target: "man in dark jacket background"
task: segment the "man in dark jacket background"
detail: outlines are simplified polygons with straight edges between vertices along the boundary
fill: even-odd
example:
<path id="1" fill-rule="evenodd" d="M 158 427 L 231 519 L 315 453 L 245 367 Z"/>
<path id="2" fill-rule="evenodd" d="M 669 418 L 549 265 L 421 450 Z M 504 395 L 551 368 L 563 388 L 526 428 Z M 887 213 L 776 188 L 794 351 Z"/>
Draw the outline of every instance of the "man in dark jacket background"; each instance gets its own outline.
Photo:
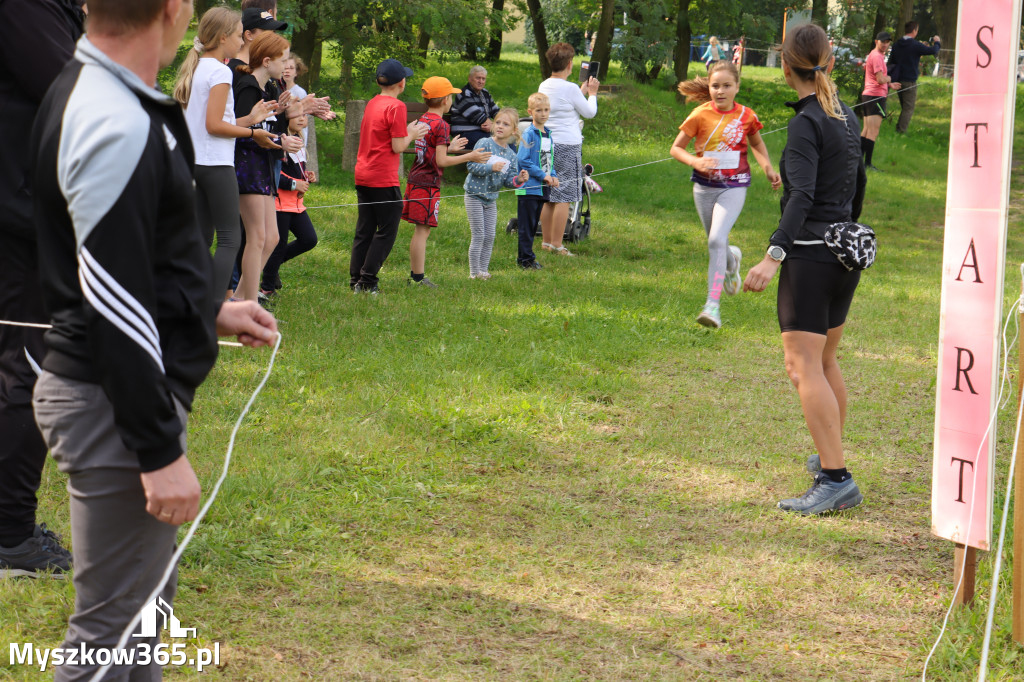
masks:
<path id="1" fill-rule="evenodd" d="M 450 124 L 452 136 L 459 135 L 467 140 L 466 150 L 471 150 L 477 141 L 490 135 L 492 119 L 500 109 L 486 88 L 487 72 L 484 67 L 477 65 L 470 69 L 467 83 L 461 94 L 456 95 L 450 111 Z"/>
<path id="2" fill-rule="evenodd" d="M 905 35 L 893 44 L 888 61 L 889 76 L 900 83 L 898 94 L 901 105 L 901 110 L 896 129 L 897 133 L 906 133 L 915 109 L 920 59 L 926 55 L 938 55 L 941 48 L 941 41 L 938 35 L 932 37 L 932 46 L 916 40 L 919 29 L 918 23 L 912 20 L 905 23 Z"/>
<path id="3" fill-rule="evenodd" d="M 0 53 L 8 67 L 0 71 L 0 112 L 11 134 L 0 147 L 0 266 L 0 320 L 47 324 L 40 291 L 29 170 L 30 163 L 29 136 L 39 106 L 49 86 L 71 58 L 83 28 L 84 14 L 76 0 L 0 0 Z M 35 422 L 31 402 L 38 364 L 43 358 L 43 329 L 0 325 L 0 520 L 0 577 L 61 575 L 70 568 L 70 556 L 52 532 L 36 524 L 37 493 L 47 450 Z M 31 66 L 26 66 L 25 56 L 31 55 Z"/>

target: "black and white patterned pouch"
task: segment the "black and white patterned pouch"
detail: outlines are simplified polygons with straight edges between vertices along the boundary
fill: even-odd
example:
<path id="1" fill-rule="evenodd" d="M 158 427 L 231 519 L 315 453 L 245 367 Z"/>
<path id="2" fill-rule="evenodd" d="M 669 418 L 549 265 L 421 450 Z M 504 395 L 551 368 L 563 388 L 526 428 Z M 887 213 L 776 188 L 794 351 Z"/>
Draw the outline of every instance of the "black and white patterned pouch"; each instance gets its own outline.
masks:
<path id="1" fill-rule="evenodd" d="M 877 242 L 875 233 L 871 227 L 857 222 L 841 222 L 831 224 L 824 234 L 824 242 L 842 264 L 848 271 L 868 269 L 874 262 L 877 249 Z"/>

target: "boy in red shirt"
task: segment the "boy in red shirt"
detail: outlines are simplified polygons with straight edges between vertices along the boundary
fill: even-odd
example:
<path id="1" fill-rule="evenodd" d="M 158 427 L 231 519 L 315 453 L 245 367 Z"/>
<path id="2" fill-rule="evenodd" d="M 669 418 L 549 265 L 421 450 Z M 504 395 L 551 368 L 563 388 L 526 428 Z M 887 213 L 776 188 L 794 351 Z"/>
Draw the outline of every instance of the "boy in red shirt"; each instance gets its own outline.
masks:
<path id="1" fill-rule="evenodd" d="M 410 171 L 406 191 L 402 218 L 416 226 L 410 245 L 411 283 L 434 288 L 435 284 L 425 277 L 425 248 L 431 227 L 437 226 L 442 168 L 468 162 L 484 163 L 492 154 L 478 149 L 459 156 L 448 156 L 448 152 L 463 151 L 468 140 L 458 135 L 451 139 L 449 124 L 441 118 L 452 106 L 451 94 L 459 94 L 461 90 L 454 88 L 448 79 L 443 77 L 431 77 L 424 82 L 421 91 L 428 110 L 418 121 L 429 127 L 429 132 L 416 142 L 416 159 Z"/>
<path id="2" fill-rule="evenodd" d="M 414 73 L 395 59 L 386 59 L 378 65 L 376 76 L 381 92 L 367 103 L 362 121 L 355 173 L 356 194 L 359 204 L 357 222 L 350 263 L 350 285 L 355 292 L 378 293 L 378 274 L 396 239 L 402 211 L 402 196 L 398 176 L 399 156 L 411 143 L 424 137 L 430 128 L 418 122 L 408 123 L 406 105 L 396 98 L 405 90 L 406 79 Z"/>

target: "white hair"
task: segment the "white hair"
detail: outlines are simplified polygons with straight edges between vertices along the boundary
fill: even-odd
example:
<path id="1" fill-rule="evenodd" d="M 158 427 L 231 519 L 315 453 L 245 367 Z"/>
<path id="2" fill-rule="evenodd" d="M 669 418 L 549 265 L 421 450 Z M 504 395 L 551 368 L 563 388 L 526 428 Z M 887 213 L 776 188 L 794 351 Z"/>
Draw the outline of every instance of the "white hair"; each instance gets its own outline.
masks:
<path id="1" fill-rule="evenodd" d="M 476 74 L 481 73 L 485 76 L 487 75 L 487 70 L 483 66 L 479 65 L 474 65 L 476 66 L 471 67 L 468 74 L 468 77 L 471 78 Z"/>

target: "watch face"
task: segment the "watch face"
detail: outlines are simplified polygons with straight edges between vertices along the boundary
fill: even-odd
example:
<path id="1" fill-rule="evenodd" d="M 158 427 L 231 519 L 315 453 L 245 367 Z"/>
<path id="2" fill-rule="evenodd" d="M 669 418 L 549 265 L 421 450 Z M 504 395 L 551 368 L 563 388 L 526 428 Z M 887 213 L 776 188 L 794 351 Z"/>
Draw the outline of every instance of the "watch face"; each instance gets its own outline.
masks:
<path id="1" fill-rule="evenodd" d="M 785 256 L 785 251 L 781 247 L 777 246 L 771 246 L 768 250 L 768 255 L 773 259 L 779 261 L 783 260 Z"/>

